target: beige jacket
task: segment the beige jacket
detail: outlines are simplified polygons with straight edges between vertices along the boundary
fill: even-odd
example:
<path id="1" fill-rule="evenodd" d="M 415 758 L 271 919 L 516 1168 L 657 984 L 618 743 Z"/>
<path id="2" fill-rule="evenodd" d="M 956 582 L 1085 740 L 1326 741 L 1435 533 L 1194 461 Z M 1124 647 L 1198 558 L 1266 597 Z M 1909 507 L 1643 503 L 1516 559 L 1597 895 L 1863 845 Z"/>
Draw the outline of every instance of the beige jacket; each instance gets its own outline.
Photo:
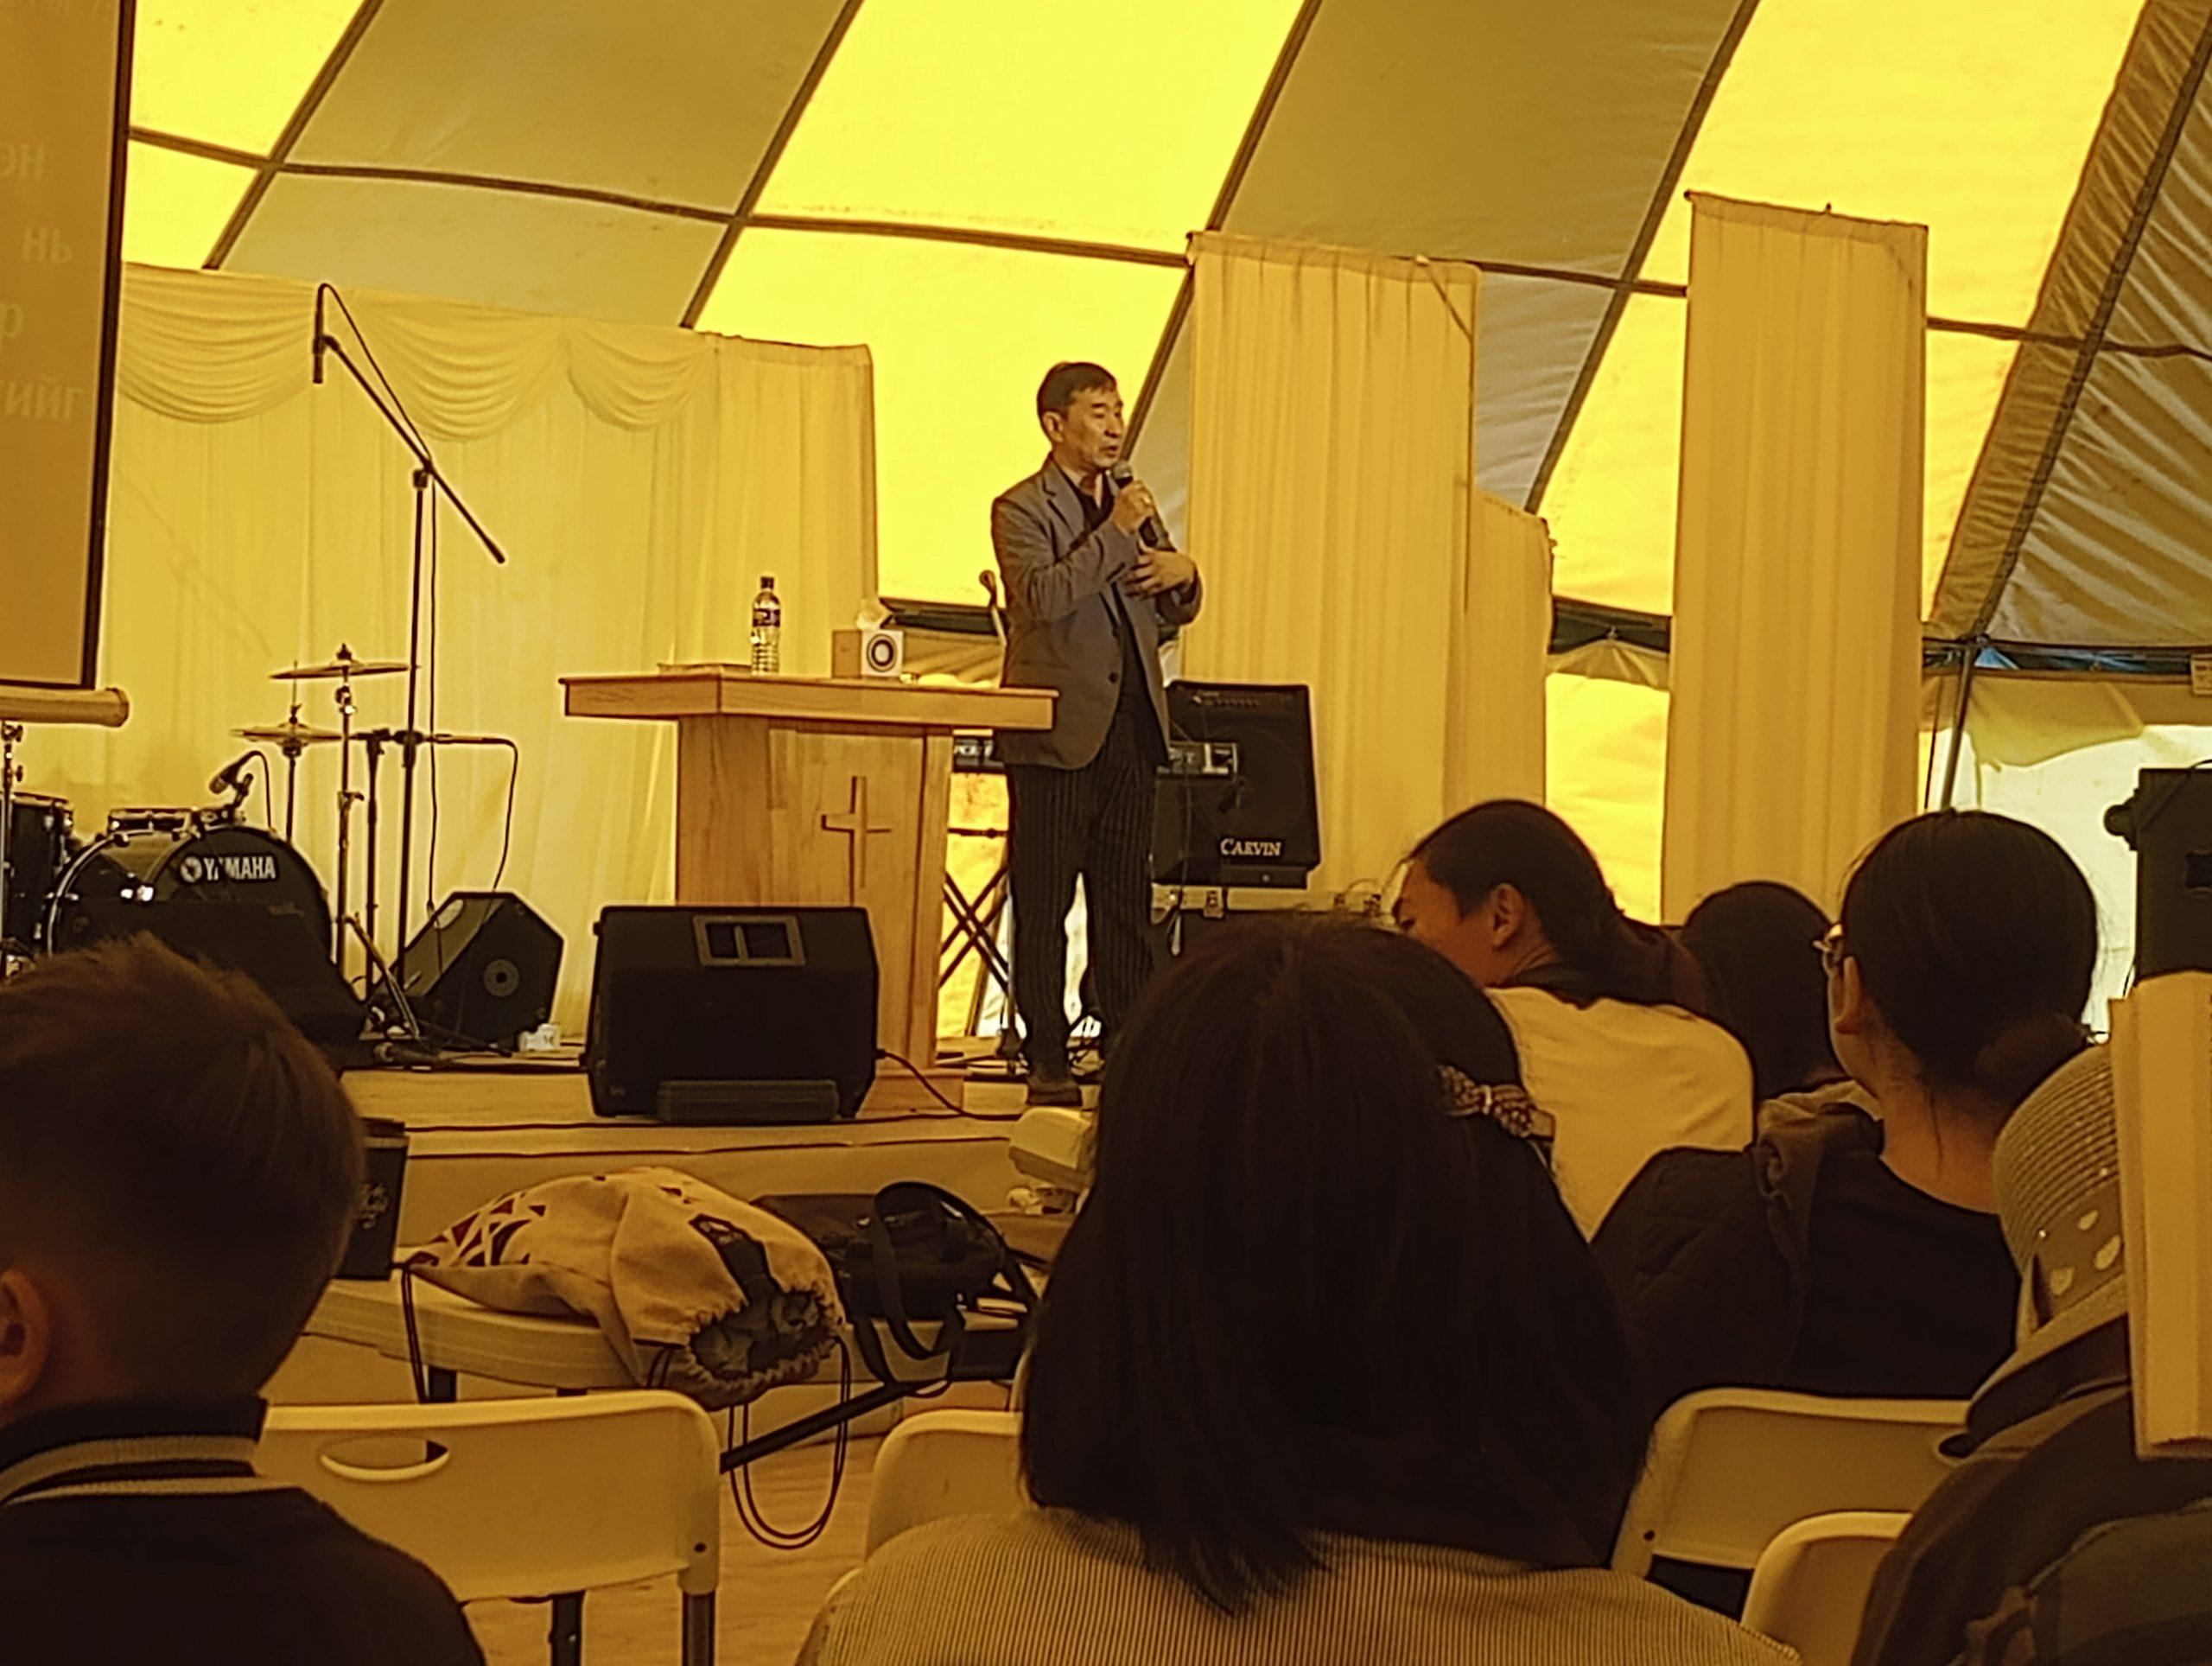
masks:
<path id="1" fill-rule="evenodd" d="M 1058 692 L 1053 728 L 1044 732 L 1001 732 L 997 754 L 1004 763 L 1078 769 L 1090 763 L 1104 743 L 1120 695 L 1123 655 L 1109 595 L 1135 567 L 1141 553 L 1138 539 L 1109 520 L 1090 531 L 1077 488 L 1049 456 L 1039 471 L 1007 490 L 991 506 L 992 537 L 1005 598 L 1007 629 L 1002 682 L 1008 687 L 1049 688 Z M 1201 609 L 1202 587 L 1196 580 L 1182 589 L 1149 599 L 1122 594 L 1164 741 L 1169 732 L 1158 646 L 1163 631 L 1191 623 Z"/>

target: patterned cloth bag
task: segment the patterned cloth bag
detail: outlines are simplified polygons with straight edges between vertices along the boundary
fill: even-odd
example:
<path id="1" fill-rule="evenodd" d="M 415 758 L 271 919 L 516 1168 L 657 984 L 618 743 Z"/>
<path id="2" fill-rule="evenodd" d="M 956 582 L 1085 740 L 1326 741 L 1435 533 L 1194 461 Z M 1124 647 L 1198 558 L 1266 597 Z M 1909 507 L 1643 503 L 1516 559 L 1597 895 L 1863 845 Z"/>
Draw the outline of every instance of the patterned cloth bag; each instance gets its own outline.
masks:
<path id="1" fill-rule="evenodd" d="M 777 1385 L 808 1379 L 836 1346 L 845 1320 L 830 1266 L 819 1249 L 785 1221 L 669 1167 L 639 1167 L 609 1174 L 556 1180 L 506 1195 L 474 1211 L 407 1258 L 406 1271 L 455 1294 L 499 1310 L 556 1317 L 581 1315 L 594 1320 L 639 1385 L 677 1389 L 715 1409 L 744 1403 Z"/>

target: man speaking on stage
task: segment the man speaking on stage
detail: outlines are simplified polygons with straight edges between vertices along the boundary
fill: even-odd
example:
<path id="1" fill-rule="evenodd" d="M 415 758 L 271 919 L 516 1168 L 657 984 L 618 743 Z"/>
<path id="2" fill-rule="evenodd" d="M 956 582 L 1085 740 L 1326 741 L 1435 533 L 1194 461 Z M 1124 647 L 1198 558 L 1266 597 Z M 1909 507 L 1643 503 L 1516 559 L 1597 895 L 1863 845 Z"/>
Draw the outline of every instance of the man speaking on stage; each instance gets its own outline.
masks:
<path id="1" fill-rule="evenodd" d="M 994 501 L 990 525 L 1007 612 L 1003 684 L 1057 690 L 1055 721 L 1049 732 L 1001 732 L 996 747 L 1009 784 L 1009 872 L 1015 918 L 1014 966 L 1016 1006 L 1026 1031 L 1029 1103 L 1077 1107 L 1083 1101 L 1070 1069 L 1065 995 L 1065 922 L 1079 874 L 1087 900 L 1089 958 L 1101 1032 L 1109 1045 L 1153 968 L 1149 866 L 1156 770 L 1166 760 L 1168 727 L 1159 652 L 1161 632 L 1192 622 L 1202 604 L 1198 567 L 1166 537 L 1151 493 L 1121 465 L 1124 409 L 1113 376 L 1096 363 L 1056 364 L 1038 389 L 1036 415 L 1051 446 L 1044 466 Z"/>

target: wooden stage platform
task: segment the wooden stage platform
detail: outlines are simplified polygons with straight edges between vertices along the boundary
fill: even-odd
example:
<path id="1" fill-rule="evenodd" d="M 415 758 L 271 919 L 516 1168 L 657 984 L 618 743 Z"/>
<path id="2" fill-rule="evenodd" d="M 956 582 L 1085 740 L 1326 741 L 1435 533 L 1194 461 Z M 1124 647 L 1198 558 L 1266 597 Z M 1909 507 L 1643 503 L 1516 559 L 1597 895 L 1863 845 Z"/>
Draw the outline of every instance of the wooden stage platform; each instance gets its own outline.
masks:
<path id="1" fill-rule="evenodd" d="M 1018 1084 L 967 1084 L 957 1073 L 932 1071 L 932 1083 L 972 1114 L 959 1116 L 888 1068 L 857 1118 L 828 1124 L 782 1127 L 673 1127 L 639 1118 L 602 1118 L 593 1114 L 586 1078 L 569 1058 L 553 1063 L 458 1064 L 434 1071 L 395 1068 L 348 1071 L 343 1084 L 362 1115 L 398 1120 L 409 1130 L 410 1148 L 398 1231 L 400 1243 L 423 1242 L 493 1196 L 548 1179 L 649 1164 L 677 1167 L 741 1199 L 791 1192 L 868 1192 L 900 1180 L 925 1180 L 946 1187 L 984 1211 L 1002 1209 L 1018 1177 L 1007 1156 L 1007 1135 L 1023 1103 Z"/>

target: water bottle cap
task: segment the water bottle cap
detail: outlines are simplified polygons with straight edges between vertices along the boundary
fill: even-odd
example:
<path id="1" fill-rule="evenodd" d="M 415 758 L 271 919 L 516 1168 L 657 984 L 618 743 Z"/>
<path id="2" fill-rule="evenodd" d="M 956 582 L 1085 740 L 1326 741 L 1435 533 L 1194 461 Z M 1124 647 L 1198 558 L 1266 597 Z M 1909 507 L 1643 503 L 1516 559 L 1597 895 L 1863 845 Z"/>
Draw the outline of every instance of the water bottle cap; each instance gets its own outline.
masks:
<path id="1" fill-rule="evenodd" d="M 772 575 L 763 575 L 760 580 L 760 585 L 763 589 L 772 589 L 774 582 Z"/>

